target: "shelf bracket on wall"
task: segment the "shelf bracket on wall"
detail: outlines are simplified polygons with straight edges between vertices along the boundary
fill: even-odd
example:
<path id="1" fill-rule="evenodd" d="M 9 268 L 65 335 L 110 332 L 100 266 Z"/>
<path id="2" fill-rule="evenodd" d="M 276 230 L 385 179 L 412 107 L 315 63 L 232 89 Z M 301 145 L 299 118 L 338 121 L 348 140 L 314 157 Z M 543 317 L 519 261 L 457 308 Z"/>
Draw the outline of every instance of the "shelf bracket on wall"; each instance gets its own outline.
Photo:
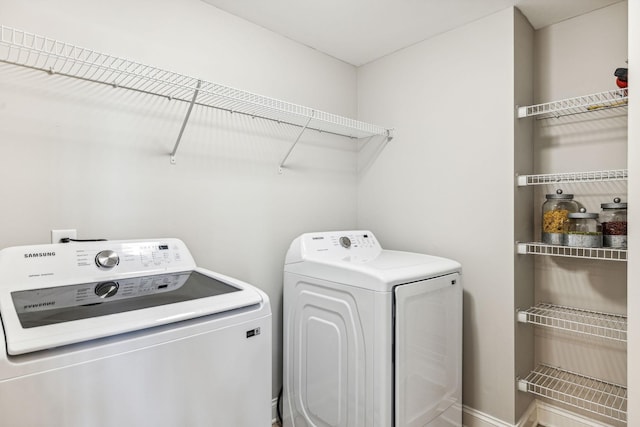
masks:
<path id="1" fill-rule="evenodd" d="M 279 165 L 279 173 L 282 174 L 283 172 L 284 164 L 299 141 L 302 135 L 308 127 L 315 114 L 315 110 L 313 110 L 307 121 L 299 133 L 297 137 L 282 160 Z"/>
<path id="2" fill-rule="evenodd" d="M 170 163 L 175 165 L 176 161 L 175 156 L 183 135 L 185 129 L 190 116 L 197 97 L 201 86 L 201 80 L 198 80 L 197 83 L 196 88 L 194 91 L 192 99 L 190 103 L 185 117 L 178 136 L 173 150 L 170 155 Z"/>

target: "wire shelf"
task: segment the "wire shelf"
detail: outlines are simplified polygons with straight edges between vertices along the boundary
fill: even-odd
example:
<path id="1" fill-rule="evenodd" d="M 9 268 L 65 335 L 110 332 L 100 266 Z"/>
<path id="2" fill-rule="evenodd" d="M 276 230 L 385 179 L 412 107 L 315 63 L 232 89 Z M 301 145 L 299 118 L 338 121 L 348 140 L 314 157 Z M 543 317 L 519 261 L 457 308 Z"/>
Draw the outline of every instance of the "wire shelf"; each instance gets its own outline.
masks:
<path id="1" fill-rule="evenodd" d="M 360 138 L 382 135 L 392 138 L 392 129 L 371 124 L 229 87 L 146 65 L 5 26 L 0 26 L 0 61 L 7 63 L 98 83 L 164 97 L 194 104 L 265 119 L 352 138 Z"/>
<path id="2" fill-rule="evenodd" d="M 606 338 L 618 341 L 626 342 L 627 338 L 627 317 L 622 315 L 611 314 L 569 307 L 555 305 L 546 303 L 540 303 L 535 306 L 528 309 L 518 312 L 518 321 L 556 329 L 564 330 L 591 336 Z"/>
<path id="3" fill-rule="evenodd" d="M 627 391 L 626 387 L 557 368 L 545 364 L 541 364 L 524 379 L 518 381 L 519 390 L 547 398 L 600 415 L 616 420 L 626 422 L 627 414 Z"/>
<path id="4" fill-rule="evenodd" d="M 539 119 L 555 118 L 567 115 L 585 113 L 607 109 L 622 107 L 628 106 L 628 89 L 617 89 L 603 92 L 535 105 L 520 107 L 518 109 L 518 117 L 520 118 L 536 116 Z"/>
<path id="5" fill-rule="evenodd" d="M 551 245 L 535 242 L 522 243 L 517 242 L 517 253 L 522 254 L 528 254 L 554 256 L 577 258 L 619 261 L 627 261 L 627 250 L 622 249 L 604 248 L 587 248 Z"/>
<path id="6" fill-rule="evenodd" d="M 567 183 L 590 182 L 613 181 L 620 181 L 628 179 L 628 169 L 620 169 L 618 170 L 611 170 L 561 173 L 551 174 L 525 175 L 517 175 L 517 182 L 518 186 L 537 185 Z"/>

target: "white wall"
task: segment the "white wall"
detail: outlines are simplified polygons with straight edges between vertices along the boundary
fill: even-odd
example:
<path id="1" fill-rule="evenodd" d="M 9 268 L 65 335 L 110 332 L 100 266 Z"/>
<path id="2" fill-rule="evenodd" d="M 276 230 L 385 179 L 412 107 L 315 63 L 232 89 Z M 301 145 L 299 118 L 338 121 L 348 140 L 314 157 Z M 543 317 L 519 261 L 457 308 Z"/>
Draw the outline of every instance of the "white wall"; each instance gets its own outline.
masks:
<path id="1" fill-rule="evenodd" d="M 533 104 L 534 91 L 533 84 L 534 62 L 534 45 L 535 31 L 524 15 L 516 12 L 514 26 L 514 79 L 515 84 L 514 105 L 523 106 Z M 522 175 L 535 173 L 534 166 L 533 120 L 517 118 L 514 114 L 514 169 L 517 174 Z M 514 241 L 525 242 L 532 240 L 534 221 L 533 193 L 530 187 L 514 186 L 514 207 L 513 211 L 514 227 Z M 525 309 L 534 305 L 534 257 L 524 255 L 514 256 L 514 309 Z M 514 335 L 515 343 L 515 369 L 516 377 L 526 377 L 534 364 L 534 327 L 517 322 Z M 534 397 L 528 393 L 517 392 L 515 409 L 516 419 L 528 410 Z"/>
<path id="2" fill-rule="evenodd" d="M 169 163 L 169 157 L 187 108 L 185 104 L 16 67 L 0 63 L 0 135 L 3 157 L 0 192 L 0 247 L 48 242 L 51 228 L 77 228 L 80 238 L 132 239 L 169 236 L 184 239 L 199 265 L 253 283 L 270 294 L 274 316 L 273 397 L 281 385 L 281 314 L 282 264 L 290 241 L 300 233 L 315 230 L 354 228 L 356 223 L 356 151 L 351 140 L 308 132 L 289 159 L 289 168 L 281 176 L 276 169 L 298 132 L 296 128 L 195 107 L 178 153 L 176 166 Z M 0 23 L 199 78 L 347 116 L 356 116 L 356 68 L 224 13 L 198 0 L 114 0 L 107 2 L 63 0 L 25 2 L 0 0 Z"/>
<path id="3" fill-rule="evenodd" d="M 435 254 L 459 260 L 463 266 L 464 290 L 464 377 L 463 399 L 465 405 L 508 422 L 514 422 L 515 379 L 514 364 L 513 208 L 514 186 L 514 9 L 506 10 L 405 49 L 360 68 L 358 72 L 359 115 L 361 120 L 391 124 L 397 128 L 396 136 L 359 177 L 358 208 L 358 226 L 374 231 L 384 247 Z"/>
<path id="4" fill-rule="evenodd" d="M 628 264 L 628 302 L 628 345 L 627 352 L 628 370 L 627 377 L 629 393 L 627 406 L 628 410 L 628 426 L 640 425 L 640 368 L 637 362 L 640 358 L 640 298 L 640 249 L 640 226 L 632 226 L 628 235 L 630 249 Z M 628 138 L 629 196 L 629 202 L 632 207 L 629 211 L 629 221 L 633 224 L 640 224 L 640 209 L 633 208 L 640 205 L 640 96 L 635 92 L 631 92 L 629 101 Z M 631 81 L 640 81 L 640 1 L 632 0 L 628 2 L 629 73 Z"/>

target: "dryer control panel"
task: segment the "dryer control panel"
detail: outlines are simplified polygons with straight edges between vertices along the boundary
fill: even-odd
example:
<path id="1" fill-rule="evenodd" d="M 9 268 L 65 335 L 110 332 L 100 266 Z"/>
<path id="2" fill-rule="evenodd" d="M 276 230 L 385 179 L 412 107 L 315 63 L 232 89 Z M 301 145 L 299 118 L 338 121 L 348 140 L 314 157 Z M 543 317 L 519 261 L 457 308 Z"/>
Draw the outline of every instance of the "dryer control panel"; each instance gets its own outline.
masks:
<path id="1" fill-rule="evenodd" d="M 338 259 L 365 262 L 377 257 L 382 251 L 382 249 L 372 232 L 364 230 L 358 231 L 346 231 L 328 232 L 308 233 L 301 236 L 299 249 L 302 259 Z"/>

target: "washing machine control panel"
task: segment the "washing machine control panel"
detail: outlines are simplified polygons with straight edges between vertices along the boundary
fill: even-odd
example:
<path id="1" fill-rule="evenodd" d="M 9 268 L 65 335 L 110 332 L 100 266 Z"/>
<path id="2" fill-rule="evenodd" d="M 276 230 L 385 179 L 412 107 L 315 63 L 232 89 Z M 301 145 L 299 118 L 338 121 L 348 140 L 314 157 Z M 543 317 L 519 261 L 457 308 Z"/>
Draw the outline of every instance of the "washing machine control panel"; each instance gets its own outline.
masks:
<path id="1" fill-rule="evenodd" d="M 178 239 L 163 239 L 128 241 L 109 241 L 79 242 L 6 248 L 3 252 L 4 261 L 12 265 L 9 281 L 13 283 L 37 283 L 67 282 L 76 283 L 83 281 L 105 281 L 126 276 L 154 274 L 173 271 L 185 271 L 194 269 L 197 265 L 183 242 Z M 95 294 L 108 296 L 115 291 L 111 288 L 100 288 Z"/>
<path id="2" fill-rule="evenodd" d="M 363 259 L 370 259 L 378 255 L 382 250 L 374 235 L 368 231 L 344 231 L 340 232 L 330 232 L 310 233 L 302 236 L 303 240 L 302 244 L 304 256 L 310 258 L 318 258 L 329 259 L 333 258 L 342 259 L 349 256 L 352 260 Z"/>

